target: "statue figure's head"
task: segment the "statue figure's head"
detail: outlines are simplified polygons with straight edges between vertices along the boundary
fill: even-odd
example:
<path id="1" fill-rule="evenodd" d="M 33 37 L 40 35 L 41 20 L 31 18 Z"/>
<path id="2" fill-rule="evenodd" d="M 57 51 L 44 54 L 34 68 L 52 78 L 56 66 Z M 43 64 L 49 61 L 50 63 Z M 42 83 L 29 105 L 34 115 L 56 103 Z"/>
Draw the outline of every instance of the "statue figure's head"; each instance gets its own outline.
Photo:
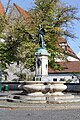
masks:
<path id="1" fill-rule="evenodd" d="M 40 24 L 39 26 L 39 30 L 41 30 L 42 29 L 42 25 Z"/>

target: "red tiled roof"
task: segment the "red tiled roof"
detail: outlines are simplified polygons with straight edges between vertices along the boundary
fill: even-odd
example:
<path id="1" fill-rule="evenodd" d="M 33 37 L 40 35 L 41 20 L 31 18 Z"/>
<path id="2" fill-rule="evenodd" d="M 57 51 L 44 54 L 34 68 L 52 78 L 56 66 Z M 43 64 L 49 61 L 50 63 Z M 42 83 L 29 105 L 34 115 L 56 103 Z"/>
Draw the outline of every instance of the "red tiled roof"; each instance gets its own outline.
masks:
<path id="1" fill-rule="evenodd" d="M 77 59 L 79 59 L 72 49 L 71 50 L 70 46 L 67 46 L 67 54 Z"/>
<path id="2" fill-rule="evenodd" d="M 61 70 L 55 70 L 51 68 L 48 69 L 49 74 L 50 73 L 54 73 L 52 74 L 57 73 L 79 73 L 80 71 L 80 61 L 71 61 L 67 62 L 61 62 L 57 64 L 59 64 L 64 68 Z"/>
<path id="3" fill-rule="evenodd" d="M 4 14 L 5 12 L 5 11 L 1 2 L 0 0 L 0 15 Z"/>
<path id="4" fill-rule="evenodd" d="M 66 39 L 64 39 L 63 37 L 58 39 L 58 43 L 67 43 Z"/>
<path id="5" fill-rule="evenodd" d="M 58 40 L 58 44 L 63 44 L 61 43 L 67 44 L 66 51 L 67 54 L 77 59 L 79 59 L 77 56 L 67 43 L 66 39 L 62 38 L 59 38 Z"/>
<path id="6" fill-rule="evenodd" d="M 25 20 L 28 20 L 26 21 L 30 20 L 30 18 L 29 20 L 30 16 L 28 12 L 27 12 L 19 6 L 14 3 L 14 5 L 18 10 Z"/>

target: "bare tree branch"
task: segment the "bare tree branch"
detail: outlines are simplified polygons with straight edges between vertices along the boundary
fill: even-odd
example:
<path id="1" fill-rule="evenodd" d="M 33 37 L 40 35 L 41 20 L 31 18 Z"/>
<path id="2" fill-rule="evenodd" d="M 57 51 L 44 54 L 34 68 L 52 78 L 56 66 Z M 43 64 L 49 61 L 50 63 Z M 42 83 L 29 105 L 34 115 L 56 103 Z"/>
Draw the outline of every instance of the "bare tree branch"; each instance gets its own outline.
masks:
<path id="1" fill-rule="evenodd" d="M 5 12 L 7 13 L 8 9 L 9 9 L 11 0 L 8 0 Z"/>

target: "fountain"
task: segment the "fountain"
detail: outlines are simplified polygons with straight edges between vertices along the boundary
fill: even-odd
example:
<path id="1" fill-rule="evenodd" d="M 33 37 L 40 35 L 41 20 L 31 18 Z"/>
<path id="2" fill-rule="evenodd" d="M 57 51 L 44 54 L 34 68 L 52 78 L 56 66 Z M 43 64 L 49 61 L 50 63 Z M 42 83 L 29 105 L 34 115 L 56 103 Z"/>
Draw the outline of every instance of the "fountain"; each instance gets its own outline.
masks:
<path id="1" fill-rule="evenodd" d="M 8 101 L 12 101 L 12 100 L 16 101 L 15 100 L 14 98 L 18 98 L 17 101 L 23 101 L 29 103 L 57 103 L 74 102 L 80 102 L 80 97 L 75 97 L 74 95 L 68 94 L 64 94 L 64 92 L 63 91 L 67 89 L 67 86 L 63 83 L 65 82 L 59 81 L 60 82 L 56 81 L 52 81 L 48 75 L 48 56 L 50 55 L 47 50 L 45 45 L 44 38 L 45 31 L 44 30 L 40 25 L 39 28 L 38 37 L 40 48 L 38 48 L 35 52 L 36 62 L 35 67 L 36 65 L 35 77 L 34 81 L 26 81 L 26 83 L 24 85 L 22 84 L 18 87 L 24 90 L 22 91 L 25 91 L 25 95 L 21 96 L 22 95 L 18 96 L 14 96 L 13 94 L 13 99 L 11 98 L 12 96 L 9 98 L 8 97 Z"/>
<path id="2" fill-rule="evenodd" d="M 67 87 L 68 86 L 64 85 L 64 82 L 56 82 L 58 81 L 54 82 L 50 81 L 48 74 L 48 56 L 50 55 L 47 50 L 46 47 L 44 40 L 45 31 L 44 28 L 42 28 L 41 24 L 39 27 L 38 35 L 38 39 L 40 47 L 41 48 L 38 48 L 35 52 L 36 61 L 36 65 L 34 66 L 36 66 L 35 77 L 34 81 L 28 81 L 27 80 L 26 85 L 20 86 L 18 86 L 24 88 L 22 89 L 26 91 L 27 96 L 26 98 L 27 100 L 33 102 L 31 101 L 42 102 L 46 102 L 49 98 L 50 96 L 54 96 L 54 97 L 58 96 L 62 96 L 64 95 L 63 92 Z"/>

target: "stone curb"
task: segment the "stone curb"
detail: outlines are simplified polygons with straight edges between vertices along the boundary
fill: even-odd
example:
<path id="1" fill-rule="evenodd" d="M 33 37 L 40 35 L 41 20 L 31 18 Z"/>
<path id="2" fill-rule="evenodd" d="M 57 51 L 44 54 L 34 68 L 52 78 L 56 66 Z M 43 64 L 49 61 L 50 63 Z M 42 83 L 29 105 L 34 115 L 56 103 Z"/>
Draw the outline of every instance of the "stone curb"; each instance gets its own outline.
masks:
<path id="1" fill-rule="evenodd" d="M 8 102 L 6 101 L 4 105 L 4 102 L 0 104 L 0 109 L 20 109 L 33 110 L 65 110 L 76 109 L 80 109 L 80 103 L 75 104 L 77 103 L 68 104 L 70 103 L 64 104 L 45 104 L 47 103 L 39 104 L 32 104 L 20 103 L 20 105 L 18 101 L 17 103 L 15 102 L 16 103 L 12 102 Z M 13 103 L 13 104 L 12 105 L 12 103 Z M 21 106 L 21 104 L 22 104 L 22 105 Z"/>
<path id="2" fill-rule="evenodd" d="M 50 106 L 46 107 L 42 107 L 30 106 L 10 106 L 4 105 L 0 105 L 0 110 L 1 108 L 10 109 L 21 109 L 34 110 L 65 110 L 76 109 L 80 109 L 80 106 L 74 106 L 76 105 L 72 106 L 56 106 L 50 107 L 52 106 L 48 107 Z"/>

